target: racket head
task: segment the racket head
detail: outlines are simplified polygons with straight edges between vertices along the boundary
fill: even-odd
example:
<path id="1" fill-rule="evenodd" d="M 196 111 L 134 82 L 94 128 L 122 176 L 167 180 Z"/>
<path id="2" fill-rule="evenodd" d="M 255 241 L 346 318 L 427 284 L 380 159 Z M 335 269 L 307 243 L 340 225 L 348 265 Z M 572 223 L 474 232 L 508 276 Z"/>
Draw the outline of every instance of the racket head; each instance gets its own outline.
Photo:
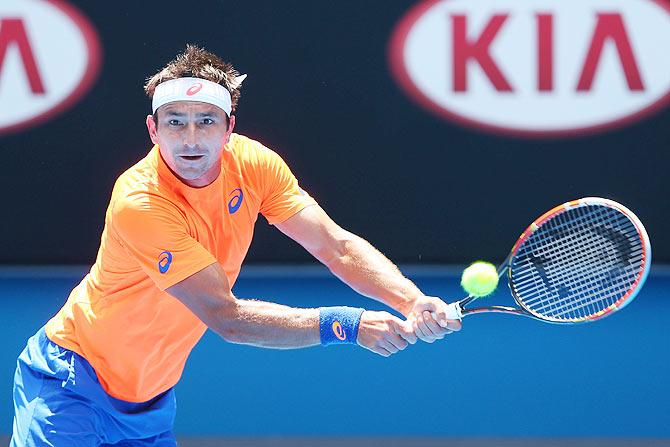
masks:
<path id="1" fill-rule="evenodd" d="M 588 197 L 559 205 L 536 219 L 521 235 L 512 249 L 507 266 L 509 288 L 516 302 L 528 315 L 544 321 L 561 324 L 572 324 L 594 321 L 605 317 L 629 304 L 636 296 L 647 278 L 651 263 L 651 247 L 645 228 L 637 217 L 624 206 L 611 200 L 594 197 Z"/>

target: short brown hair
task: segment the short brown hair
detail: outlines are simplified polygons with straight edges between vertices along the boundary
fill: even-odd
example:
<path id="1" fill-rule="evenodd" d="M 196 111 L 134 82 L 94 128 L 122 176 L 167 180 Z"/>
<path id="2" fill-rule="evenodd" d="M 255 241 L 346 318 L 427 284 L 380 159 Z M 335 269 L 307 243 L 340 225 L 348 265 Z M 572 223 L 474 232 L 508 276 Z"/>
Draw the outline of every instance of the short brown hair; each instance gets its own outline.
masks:
<path id="1" fill-rule="evenodd" d="M 241 81 L 237 78 L 241 75 L 231 64 L 224 61 L 216 55 L 192 44 L 188 44 L 185 51 L 178 56 L 157 73 L 148 79 L 144 87 L 146 93 L 151 99 L 157 86 L 163 82 L 184 77 L 196 77 L 217 83 L 225 87 L 231 93 L 232 111 L 235 112 L 240 93 Z"/>

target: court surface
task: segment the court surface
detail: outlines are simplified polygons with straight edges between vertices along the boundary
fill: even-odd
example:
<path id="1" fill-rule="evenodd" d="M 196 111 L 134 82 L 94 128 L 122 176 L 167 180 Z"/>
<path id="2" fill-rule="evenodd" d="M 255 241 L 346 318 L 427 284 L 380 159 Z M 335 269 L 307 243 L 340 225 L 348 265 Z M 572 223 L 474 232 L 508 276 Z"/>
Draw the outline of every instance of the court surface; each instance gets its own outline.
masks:
<path id="1" fill-rule="evenodd" d="M 418 344 L 387 360 L 355 346 L 276 351 L 228 344 L 209 331 L 193 352 L 177 390 L 179 406 L 175 430 L 183 446 L 342 446 L 429 447 L 446 445 L 459 447 L 498 446 L 670 446 L 670 366 L 668 325 L 670 274 L 667 268 L 655 267 L 643 291 L 627 309 L 597 323 L 565 327 L 507 315 L 476 315 L 465 318 L 462 331 L 434 344 Z M 11 386 L 16 357 L 29 337 L 60 307 L 70 289 L 84 276 L 82 268 L 5 268 L 0 269 L 0 325 L 4 330 L 4 341 L 0 347 L 0 403 L 0 434 L 10 433 L 12 413 Z M 383 310 L 384 306 L 357 295 L 323 269 L 308 267 L 247 267 L 235 287 L 237 297 L 265 299 L 300 307 L 340 304 Z M 455 299 L 460 297 L 457 268 L 435 267 L 407 267 L 406 271 L 426 293 Z M 498 303 L 509 298 L 504 287 L 488 300 Z"/>

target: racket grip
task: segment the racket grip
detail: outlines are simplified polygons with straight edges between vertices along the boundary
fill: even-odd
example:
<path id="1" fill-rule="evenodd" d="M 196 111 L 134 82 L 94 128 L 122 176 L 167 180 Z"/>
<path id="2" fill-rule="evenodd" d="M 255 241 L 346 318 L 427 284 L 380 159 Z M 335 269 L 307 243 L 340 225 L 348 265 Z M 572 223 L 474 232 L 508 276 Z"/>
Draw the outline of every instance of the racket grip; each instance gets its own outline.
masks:
<path id="1" fill-rule="evenodd" d="M 445 312 L 447 319 L 456 320 L 461 320 L 463 316 L 461 308 L 459 302 L 449 303 Z M 432 312 L 431 314 L 433 318 L 437 321 L 437 316 L 435 312 Z"/>
<path id="2" fill-rule="evenodd" d="M 463 317 L 462 310 L 459 303 L 458 302 L 454 302 L 447 305 L 446 315 L 448 319 L 457 320 L 461 320 Z"/>

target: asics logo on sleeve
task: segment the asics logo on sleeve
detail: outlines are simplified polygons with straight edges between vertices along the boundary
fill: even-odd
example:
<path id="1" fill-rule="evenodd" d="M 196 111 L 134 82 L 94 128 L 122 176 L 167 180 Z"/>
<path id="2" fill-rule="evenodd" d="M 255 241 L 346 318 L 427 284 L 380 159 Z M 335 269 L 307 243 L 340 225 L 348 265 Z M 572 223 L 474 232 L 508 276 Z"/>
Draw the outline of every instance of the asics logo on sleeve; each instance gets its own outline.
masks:
<path id="1" fill-rule="evenodd" d="M 161 274 L 165 274 L 169 269 L 170 266 L 172 262 L 173 257 L 172 253 L 168 251 L 164 251 L 159 255 L 158 264 L 158 268 Z"/>
<path id="2" fill-rule="evenodd" d="M 339 321 L 335 321 L 332 325 L 332 329 L 335 335 L 339 340 L 344 341 L 346 340 L 346 334 L 340 322 Z"/>
<path id="3" fill-rule="evenodd" d="M 228 203 L 228 209 L 230 214 L 234 214 L 240 207 L 243 201 L 243 193 L 241 188 L 237 188 L 230 193 L 230 199 Z"/>

